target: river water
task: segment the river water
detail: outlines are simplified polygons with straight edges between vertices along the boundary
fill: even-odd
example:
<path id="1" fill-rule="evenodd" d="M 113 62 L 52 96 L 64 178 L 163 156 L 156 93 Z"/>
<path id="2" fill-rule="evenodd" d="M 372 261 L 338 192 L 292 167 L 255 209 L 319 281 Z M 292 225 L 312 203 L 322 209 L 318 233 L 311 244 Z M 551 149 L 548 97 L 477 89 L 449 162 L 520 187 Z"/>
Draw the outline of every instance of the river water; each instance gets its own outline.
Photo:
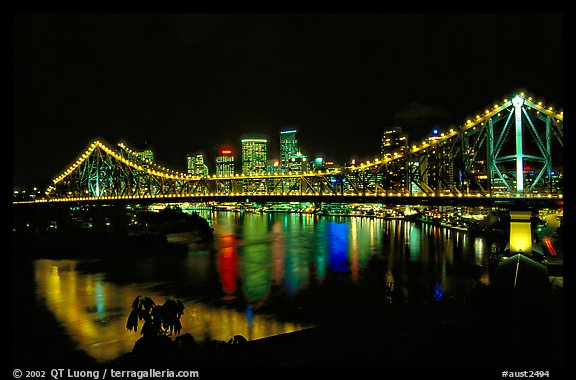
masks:
<path id="1" fill-rule="evenodd" d="M 409 302 L 418 303 L 450 296 L 461 303 L 476 283 L 489 283 L 488 264 L 490 242 L 483 237 L 447 228 L 395 219 L 324 216 L 290 213 L 244 213 L 199 211 L 214 229 L 215 241 L 209 246 L 189 244 L 185 254 L 177 255 L 162 254 L 138 259 L 118 256 L 113 259 L 67 259 L 61 260 L 39 259 L 34 261 L 34 278 L 37 300 L 50 310 L 80 348 L 99 361 L 105 362 L 131 350 L 141 333 L 126 330 L 126 322 L 134 298 L 138 295 L 151 297 L 158 304 L 169 298 L 181 300 L 186 307 L 182 319 L 182 333 L 190 333 L 200 342 L 206 339 L 228 340 L 237 334 L 252 340 L 312 327 L 342 306 L 350 312 L 370 312 L 366 305 L 385 303 L 391 290 L 399 291 Z"/>

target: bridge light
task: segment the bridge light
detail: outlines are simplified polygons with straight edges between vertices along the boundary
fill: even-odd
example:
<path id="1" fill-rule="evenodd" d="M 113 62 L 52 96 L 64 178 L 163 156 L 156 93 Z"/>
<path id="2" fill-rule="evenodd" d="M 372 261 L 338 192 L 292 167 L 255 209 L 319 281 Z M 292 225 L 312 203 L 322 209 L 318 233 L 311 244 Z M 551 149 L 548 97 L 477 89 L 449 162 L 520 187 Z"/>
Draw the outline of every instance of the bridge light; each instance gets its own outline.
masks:
<path id="1" fill-rule="evenodd" d="M 515 107 L 521 107 L 523 105 L 524 101 L 521 97 L 517 95 L 512 99 L 512 103 L 514 106 Z"/>

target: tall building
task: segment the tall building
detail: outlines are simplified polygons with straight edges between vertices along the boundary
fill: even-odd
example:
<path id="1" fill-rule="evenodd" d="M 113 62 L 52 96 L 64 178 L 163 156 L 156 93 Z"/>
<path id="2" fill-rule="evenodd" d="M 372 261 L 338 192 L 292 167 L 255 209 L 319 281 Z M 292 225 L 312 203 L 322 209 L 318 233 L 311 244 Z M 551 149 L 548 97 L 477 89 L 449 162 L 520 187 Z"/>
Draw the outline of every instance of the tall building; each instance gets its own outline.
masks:
<path id="1" fill-rule="evenodd" d="M 234 157 L 233 153 L 231 149 L 222 149 L 219 154 L 216 158 L 216 175 L 220 177 L 230 177 L 234 176 L 235 172 L 234 163 Z"/>
<path id="2" fill-rule="evenodd" d="M 339 171 L 337 170 L 341 168 L 332 161 L 324 161 L 323 166 L 324 164 L 324 170 L 325 168 L 326 172 L 334 172 Z"/>
<path id="3" fill-rule="evenodd" d="M 308 169 L 308 164 L 306 156 L 304 155 L 300 152 L 298 152 L 290 157 L 290 160 L 288 165 L 289 167 L 288 173 L 293 174 L 303 174 L 307 173 Z"/>
<path id="4" fill-rule="evenodd" d="M 277 159 L 268 159 L 267 161 L 266 170 L 266 174 L 270 175 L 279 174 L 280 166 L 280 161 Z"/>
<path id="5" fill-rule="evenodd" d="M 266 173 L 267 153 L 267 139 L 241 139 L 242 151 L 242 175 L 263 175 Z"/>
<path id="6" fill-rule="evenodd" d="M 197 176 L 207 177 L 209 174 L 208 166 L 204 163 L 204 155 L 201 153 L 194 153 L 190 154 L 187 154 L 186 159 L 187 173 Z"/>
<path id="7" fill-rule="evenodd" d="M 384 131 L 382 136 L 381 151 L 382 156 L 396 152 L 399 152 L 403 148 L 407 146 L 407 138 L 402 132 L 402 128 L 398 126 L 394 127 L 391 127 Z"/>
<path id="8" fill-rule="evenodd" d="M 147 149 L 145 150 L 136 152 L 136 154 L 139 158 L 144 159 L 149 161 L 154 162 L 154 153 L 151 149 Z"/>
<path id="9" fill-rule="evenodd" d="M 563 188 L 563 170 L 561 169 L 556 169 L 551 171 L 551 189 L 552 193 L 557 193 L 562 192 Z"/>
<path id="10" fill-rule="evenodd" d="M 296 130 L 286 130 L 280 132 L 280 172 L 284 174 L 289 173 L 290 163 L 292 156 L 296 156 L 299 151 L 298 145 L 298 141 L 296 138 Z"/>
<path id="11" fill-rule="evenodd" d="M 325 166 L 324 163 L 325 161 L 323 157 L 316 157 L 311 163 L 311 170 L 315 170 L 313 171 L 320 170 L 325 170 Z"/>
<path id="12" fill-rule="evenodd" d="M 137 147 L 134 152 L 137 157 L 143 160 L 142 166 L 146 168 L 149 168 L 150 166 L 148 162 L 154 162 L 155 158 L 155 155 L 153 150 L 148 146 L 148 142 L 145 142 L 145 143 Z"/>

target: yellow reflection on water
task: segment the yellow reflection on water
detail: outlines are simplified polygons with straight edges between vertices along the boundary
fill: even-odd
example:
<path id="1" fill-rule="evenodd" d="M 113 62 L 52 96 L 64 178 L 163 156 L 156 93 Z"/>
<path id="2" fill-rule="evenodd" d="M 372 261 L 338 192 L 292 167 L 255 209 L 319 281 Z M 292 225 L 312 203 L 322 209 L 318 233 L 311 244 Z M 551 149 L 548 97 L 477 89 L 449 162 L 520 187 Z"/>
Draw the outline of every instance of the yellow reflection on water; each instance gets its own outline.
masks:
<path id="1" fill-rule="evenodd" d="M 131 351 L 135 343 L 140 337 L 140 325 L 137 333 L 126 329 L 126 321 L 131 309 L 132 302 L 137 295 L 148 296 L 158 303 L 163 303 L 167 298 L 176 298 L 171 295 L 163 295 L 150 290 L 154 284 L 141 284 L 119 285 L 107 282 L 101 273 L 92 274 L 76 271 L 77 260 L 51 260 L 43 259 L 34 261 L 36 293 L 40 301 L 44 301 L 46 306 L 52 313 L 79 347 L 97 360 L 103 362 L 115 359 L 120 355 Z M 270 317 L 261 315 L 243 312 L 221 307 L 210 307 L 194 301 L 181 299 L 186 308 L 181 318 L 183 328 L 181 333 L 191 333 L 199 343 L 206 338 L 226 341 L 238 334 L 252 340 L 303 329 L 308 326 L 295 323 L 277 321 Z"/>

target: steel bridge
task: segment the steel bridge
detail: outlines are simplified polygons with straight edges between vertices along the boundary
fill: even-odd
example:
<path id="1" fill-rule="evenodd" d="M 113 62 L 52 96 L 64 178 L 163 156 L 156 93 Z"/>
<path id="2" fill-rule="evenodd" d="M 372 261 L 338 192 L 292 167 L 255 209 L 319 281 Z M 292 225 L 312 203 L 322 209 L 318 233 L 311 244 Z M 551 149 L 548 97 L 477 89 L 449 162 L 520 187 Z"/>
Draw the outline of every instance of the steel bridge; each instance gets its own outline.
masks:
<path id="1" fill-rule="evenodd" d="M 318 171 L 301 174 L 263 175 L 223 177 L 213 176 L 201 177 L 175 171 L 138 157 L 135 152 L 123 143 L 113 146 L 101 140 L 93 141 L 53 182 L 46 190 L 43 198 L 32 201 L 34 203 L 120 201 L 244 201 L 248 198 L 252 201 L 300 201 L 365 202 L 403 204 L 433 203 L 438 204 L 480 204 L 485 205 L 526 201 L 531 203 L 546 202 L 562 198 L 562 185 L 555 183 L 554 166 L 563 149 L 563 113 L 519 93 L 487 108 L 457 127 L 443 132 L 435 139 L 430 139 L 396 152 L 354 165 L 329 171 Z"/>

